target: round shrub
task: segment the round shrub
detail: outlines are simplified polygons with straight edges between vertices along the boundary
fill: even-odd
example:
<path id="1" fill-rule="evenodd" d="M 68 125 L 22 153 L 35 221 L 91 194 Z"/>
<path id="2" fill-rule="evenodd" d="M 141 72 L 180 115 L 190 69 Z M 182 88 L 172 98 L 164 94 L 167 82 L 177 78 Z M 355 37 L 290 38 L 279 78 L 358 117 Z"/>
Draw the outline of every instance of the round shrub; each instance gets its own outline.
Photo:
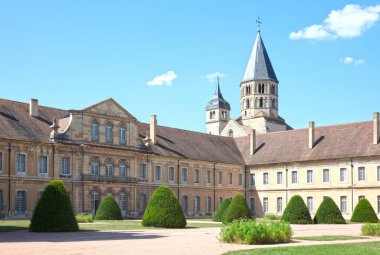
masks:
<path id="1" fill-rule="evenodd" d="M 161 186 L 154 192 L 152 196 L 149 200 L 145 211 L 143 216 L 142 225 L 145 226 L 149 226 L 171 228 L 185 228 L 187 223 L 182 209 L 176 197 L 174 196 L 169 187 L 165 186 Z"/>
<path id="2" fill-rule="evenodd" d="M 309 212 L 308 209 L 303 200 L 299 195 L 296 195 L 292 197 L 284 211 L 284 212 L 281 219 L 292 224 L 311 224 L 312 220 Z"/>
<path id="3" fill-rule="evenodd" d="M 338 207 L 331 197 L 325 197 L 322 202 L 318 209 L 314 218 L 314 223 L 317 224 L 345 224 L 346 222 L 341 213 Z"/>
<path id="4" fill-rule="evenodd" d="M 48 184 L 44 191 L 35 208 L 33 214 L 29 228 L 30 231 L 35 232 L 61 232 L 78 231 L 79 229 L 73 210 L 69 196 L 66 190 L 62 181 L 58 180 L 51 180 Z"/>
<path id="5" fill-rule="evenodd" d="M 120 209 L 117 203 L 113 197 L 108 195 L 103 198 L 101 202 L 94 218 L 94 220 L 121 220 L 122 218 Z"/>
<path id="6" fill-rule="evenodd" d="M 251 219 L 252 215 L 250 210 L 244 198 L 241 194 L 237 194 L 233 199 L 227 209 L 223 217 L 223 223 L 226 224 L 232 222 L 233 220 L 246 219 Z"/>
<path id="7" fill-rule="evenodd" d="M 257 222 L 253 220 L 242 220 L 240 221 L 235 221 L 227 225 L 221 230 L 220 235 L 220 240 L 224 242 L 230 243 L 247 244 L 251 245 L 254 244 L 267 244 L 288 243 L 291 241 L 292 231 L 290 224 L 282 221 Z"/>
<path id="8" fill-rule="evenodd" d="M 213 216 L 213 221 L 222 222 L 226 211 L 231 203 L 231 200 L 227 199 L 225 199 L 215 213 L 214 218 Z"/>
<path id="9" fill-rule="evenodd" d="M 369 201 L 367 199 L 363 198 L 364 199 L 360 199 L 354 210 L 353 214 L 351 218 L 351 222 L 358 222 L 375 223 L 379 222 L 379 221 L 375 212 Z"/>
<path id="10" fill-rule="evenodd" d="M 361 229 L 362 235 L 371 236 L 380 236 L 380 224 L 378 223 L 364 223 Z"/>

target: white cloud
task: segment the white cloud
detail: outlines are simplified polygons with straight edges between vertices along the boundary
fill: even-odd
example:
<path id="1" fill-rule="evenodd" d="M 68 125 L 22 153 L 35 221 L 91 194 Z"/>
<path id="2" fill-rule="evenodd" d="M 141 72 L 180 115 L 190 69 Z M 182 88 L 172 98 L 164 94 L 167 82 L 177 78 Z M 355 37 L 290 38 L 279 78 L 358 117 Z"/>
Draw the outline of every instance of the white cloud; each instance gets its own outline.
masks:
<path id="1" fill-rule="evenodd" d="M 366 62 L 362 59 L 355 59 L 351 57 L 344 57 L 346 58 L 341 58 L 340 61 L 341 62 L 345 64 L 353 64 L 358 65 L 363 64 Z"/>
<path id="2" fill-rule="evenodd" d="M 165 73 L 157 76 L 152 79 L 152 80 L 147 82 L 147 85 L 152 86 L 160 86 L 164 85 L 171 86 L 173 81 L 174 80 L 179 76 L 173 71 L 169 71 Z"/>
<path id="3" fill-rule="evenodd" d="M 208 82 L 213 84 L 214 83 L 216 82 L 218 76 L 219 77 L 221 78 L 226 76 L 226 74 L 218 72 L 213 72 L 215 73 L 210 73 L 206 75 L 205 74 L 205 78 L 209 81 Z"/>
<path id="4" fill-rule="evenodd" d="M 289 38 L 294 40 L 299 39 L 309 39 L 320 40 L 342 38 L 351 38 L 360 36 L 365 30 L 370 28 L 379 20 L 380 10 L 380 5 L 377 5 L 366 7 L 361 6 L 357 4 L 348 4 L 343 9 L 337 10 L 332 10 L 328 16 L 323 22 L 322 24 L 317 24 L 309 26 L 296 32 L 290 32 Z"/>

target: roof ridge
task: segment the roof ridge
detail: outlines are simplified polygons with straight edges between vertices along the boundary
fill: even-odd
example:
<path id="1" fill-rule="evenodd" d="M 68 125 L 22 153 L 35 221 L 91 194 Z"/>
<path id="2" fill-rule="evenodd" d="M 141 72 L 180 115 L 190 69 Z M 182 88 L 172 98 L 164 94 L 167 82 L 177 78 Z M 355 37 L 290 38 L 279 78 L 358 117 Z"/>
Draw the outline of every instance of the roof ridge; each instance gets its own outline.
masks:
<path id="1" fill-rule="evenodd" d="M 29 106 L 29 103 L 22 102 L 8 99 L 0 98 L 0 102 L 3 101 L 5 101 L 13 103 L 21 104 L 27 106 Z M 37 106 L 42 107 L 47 109 L 51 109 L 65 111 L 69 111 L 64 109 L 58 108 L 42 105 L 38 104 L 40 105 Z"/>

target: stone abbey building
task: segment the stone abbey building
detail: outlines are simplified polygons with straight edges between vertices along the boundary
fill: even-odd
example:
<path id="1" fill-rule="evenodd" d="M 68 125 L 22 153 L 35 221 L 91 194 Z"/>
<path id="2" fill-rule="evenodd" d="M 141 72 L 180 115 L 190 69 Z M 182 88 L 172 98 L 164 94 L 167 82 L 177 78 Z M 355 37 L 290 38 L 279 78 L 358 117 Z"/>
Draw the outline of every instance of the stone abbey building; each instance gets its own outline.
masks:
<path id="1" fill-rule="evenodd" d="M 222 96 L 218 82 L 215 95 L 206 106 L 206 134 L 157 125 L 156 116 L 152 116 L 149 124 L 142 123 L 111 98 L 81 110 L 65 110 L 41 106 L 36 99 L 31 99 L 29 104 L 0 98 L 0 217 L 29 218 L 48 180 L 57 179 L 63 180 L 70 194 L 75 212 L 94 212 L 105 195 L 112 195 L 120 205 L 124 217 L 141 217 L 151 194 L 159 185 L 168 185 L 179 200 L 187 217 L 211 216 L 222 201 L 239 193 L 244 195 L 251 210 L 257 217 L 268 213 L 281 214 L 291 196 L 298 194 L 302 196 L 312 214 L 316 211 L 324 196 L 331 196 L 339 206 L 344 216 L 349 218 L 359 199 L 366 197 L 380 214 L 380 168 L 379 115 L 375 112 L 371 121 L 321 127 L 317 127 L 311 121 L 308 128 L 293 130 L 278 113 L 279 106 L 278 81 L 259 32 L 240 87 L 241 96 L 240 115 L 235 119 L 230 118 L 230 105 Z"/>

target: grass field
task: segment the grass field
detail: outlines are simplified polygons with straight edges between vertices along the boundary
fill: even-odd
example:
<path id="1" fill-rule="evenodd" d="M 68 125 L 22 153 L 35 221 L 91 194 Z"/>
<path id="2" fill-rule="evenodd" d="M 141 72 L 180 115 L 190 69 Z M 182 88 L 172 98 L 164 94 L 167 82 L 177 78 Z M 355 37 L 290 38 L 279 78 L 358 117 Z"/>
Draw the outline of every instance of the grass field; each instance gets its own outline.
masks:
<path id="1" fill-rule="evenodd" d="M 296 237 L 292 239 L 298 240 L 302 240 L 317 241 L 335 241 L 350 240 L 363 239 L 367 239 L 367 237 L 353 236 L 332 235 L 333 236 L 321 236 L 303 237 Z"/>
<path id="2" fill-rule="evenodd" d="M 122 220 L 118 221 L 96 221 L 93 223 L 80 223 L 79 225 L 81 231 L 97 231 L 118 230 L 134 230 L 147 229 L 147 227 L 141 226 L 141 221 L 131 220 Z M 10 221 L 0 221 L 0 232 L 9 232 L 28 229 L 30 222 L 29 220 L 12 220 Z M 205 220 L 201 220 L 205 223 L 196 222 L 192 222 L 192 220 L 187 220 L 187 228 L 197 228 L 220 227 L 223 225 L 220 223 L 209 223 Z M 197 222 L 198 220 L 193 219 Z"/>

